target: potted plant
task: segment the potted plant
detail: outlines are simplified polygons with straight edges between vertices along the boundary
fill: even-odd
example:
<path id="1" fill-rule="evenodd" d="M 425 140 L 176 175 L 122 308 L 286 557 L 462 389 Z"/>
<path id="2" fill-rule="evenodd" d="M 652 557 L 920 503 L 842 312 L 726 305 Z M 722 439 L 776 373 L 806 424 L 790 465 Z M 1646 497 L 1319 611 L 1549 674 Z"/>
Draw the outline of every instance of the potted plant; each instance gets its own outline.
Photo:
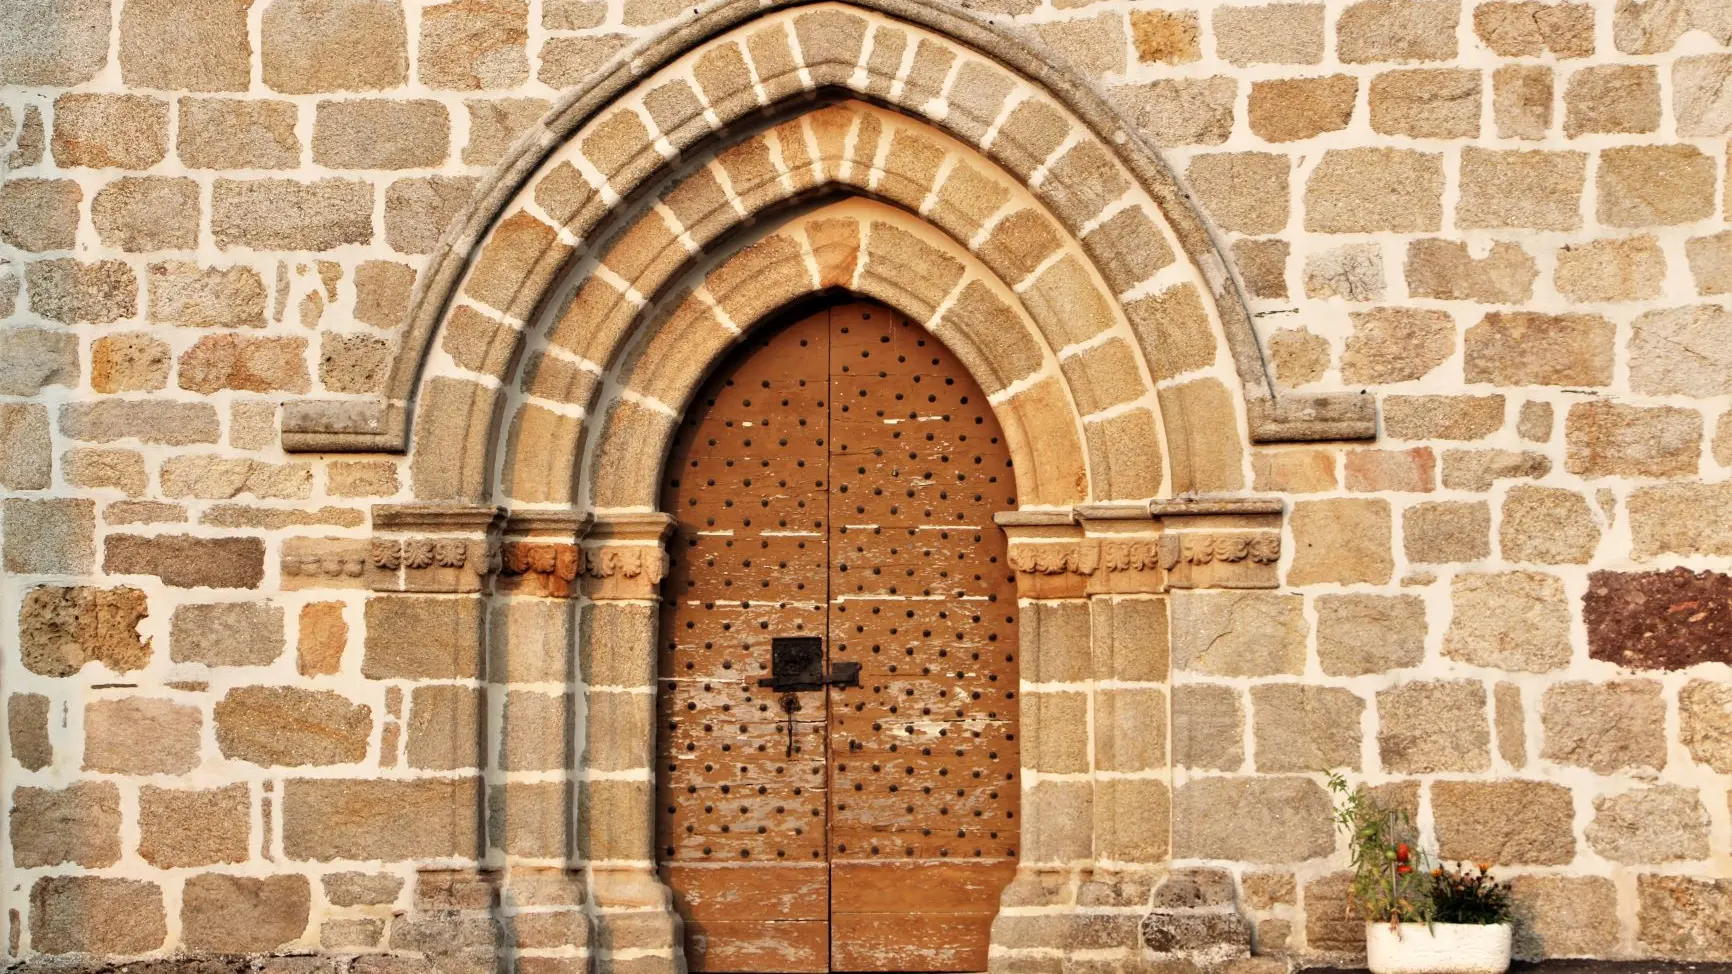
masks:
<path id="1" fill-rule="evenodd" d="M 1368 965 L 1373 974 L 1502 974 L 1510 965 L 1512 935 L 1509 888 L 1490 877 L 1488 863 L 1474 869 L 1425 868 L 1427 857 L 1418 846 L 1408 817 L 1403 810 L 1383 808 L 1363 789 L 1351 789 L 1339 774 L 1330 774 L 1329 786 L 1341 798 L 1334 814 L 1335 823 L 1348 834 L 1353 879 L 1348 908 L 1357 910 L 1366 923 Z"/>

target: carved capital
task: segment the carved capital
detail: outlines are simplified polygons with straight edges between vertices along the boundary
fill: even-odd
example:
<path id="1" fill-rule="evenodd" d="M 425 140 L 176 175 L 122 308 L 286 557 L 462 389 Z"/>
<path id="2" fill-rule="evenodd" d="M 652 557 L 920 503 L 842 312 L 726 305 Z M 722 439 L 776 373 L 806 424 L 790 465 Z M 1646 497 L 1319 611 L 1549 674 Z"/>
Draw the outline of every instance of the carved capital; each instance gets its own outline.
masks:
<path id="1" fill-rule="evenodd" d="M 375 505 L 372 514 L 376 535 L 368 549 L 367 580 L 370 588 L 385 591 L 430 592 L 480 592 L 489 576 L 499 570 L 500 548 L 497 532 L 504 522 L 504 512 L 494 506 L 418 504 L 414 505 Z"/>
<path id="2" fill-rule="evenodd" d="M 584 568 L 585 556 L 583 549 L 575 544 L 563 544 L 540 541 L 507 541 L 503 548 L 501 571 L 495 589 L 521 594 L 555 597 L 569 597 L 575 593 L 578 579 Z"/>
<path id="3" fill-rule="evenodd" d="M 1278 582 L 1276 566 L 1282 553 L 1279 531 L 1257 530 L 1185 530 L 1163 535 L 1161 543 L 1161 566 L 1168 572 L 1170 583 L 1175 588 L 1274 588 Z"/>
<path id="4" fill-rule="evenodd" d="M 659 586 L 667 572 L 668 562 L 664 547 L 674 520 L 664 513 L 611 515 L 597 517 L 586 536 L 583 569 L 585 594 L 592 599 L 654 600 L 659 598 Z"/>

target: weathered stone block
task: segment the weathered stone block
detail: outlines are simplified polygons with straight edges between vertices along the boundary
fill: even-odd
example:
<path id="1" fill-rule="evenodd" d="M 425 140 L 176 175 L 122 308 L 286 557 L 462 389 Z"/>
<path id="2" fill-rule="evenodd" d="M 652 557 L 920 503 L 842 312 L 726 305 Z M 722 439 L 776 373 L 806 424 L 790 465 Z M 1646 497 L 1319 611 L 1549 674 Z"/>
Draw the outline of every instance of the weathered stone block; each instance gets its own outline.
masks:
<path id="1" fill-rule="evenodd" d="M 1545 138 L 1552 124 L 1553 77 L 1551 68 L 1545 66 L 1512 64 L 1499 67 L 1493 74 L 1493 115 L 1497 138 L 1539 140 Z"/>
<path id="2" fill-rule="evenodd" d="M 1447 311 L 1390 307 L 1349 314 L 1355 331 L 1346 341 L 1341 363 L 1342 381 L 1351 384 L 1385 384 L 1422 378 L 1450 357 L 1456 345 L 1456 326 Z M 1407 273 L 1410 291 L 1416 288 L 1414 256 L 1410 247 Z"/>
<path id="3" fill-rule="evenodd" d="M 216 666 L 263 666 L 274 662 L 284 651 L 284 611 L 281 607 L 262 602 L 225 602 L 221 603 L 183 605 L 176 607 L 171 618 L 171 659 L 177 662 L 193 662 Z"/>
<path id="4" fill-rule="evenodd" d="M 1514 944 L 1516 956 L 1525 959 L 1548 957 L 1590 957 L 1610 955 L 1617 947 L 1619 926 L 1616 888 L 1611 880 L 1603 877 L 1541 876 L 1518 876 L 1512 880 L 1512 900 L 1518 921 Z"/>
<path id="5" fill-rule="evenodd" d="M 182 164 L 192 169 L 286 169 L 299 167 L 302 146 L 296 133 L 298 110 L 293 102 L 262 99 L 182 97 L 179 102 L 177 155 Z"/>
<path id="6" fill-rule="evenodd" d="M 1695 760 L 1721 773 L 1727 773 L 1732 767 L 1732 685 L 1708 680 L 1692 680 L 1679 691 L 1679 706 L 1681 721 L 1680 740 Z"/>
<path id="7" fill-rule="evenodd" d="M 482 610 L 478 600 L 464 597 L 448 598 L 422 596 L 381 596 L 368 599 L 364 610 L 366 631 L 362 672 L 370 679 L 473 679 L 479 676 Z"/>
<path id="8" fill-rule="evenodd" d="M 1349 595 L 1320 595 L 1315 604 L 1318 619 L 1317 650 L 1323 671 L 1333 676 L 1356 676 L 1416 665 L 1423 659 L 1426 628 L 1424 601 L 1417 596 Z"/>
<path id="9" fill-rule="evenodd" d="M 1633 540 L 1633 556 L 1641 560 L 1662 553 L 1732 555 L 1732 485 L 1686 483 L 1638 489 L 1631 494 L 1627 503 Z"/>
<path id="10" fill-rule="evenodd" d="M 1132 10 L 1130 17 L 1132 44 L 1139 62 L 1175 65 L 1200 60 L 1199 23 L 1197 15 L 1190 11 L 1173 12 L 1154 10 Z M 1215 21 L 1219 27 L 1219 16 Z"/>
<path id="11" fill-rule="evenodd" d="M 50 734 L 50 701 L 44 694 L 14 693 L 7 700 L 8 743 L 11 755 L 25 769 L 35 771 L 48 767 L 53 761 L 53 746 Z"/>
<path id="12" fill-rule="evenodd" d="M 1186 172 L 1187 178 L 1211 218 L 1224 229 L 1237 233 L 1262 234 L 1281 232 L 1288 222 L 1288 181 L 1291 164 L 1287 156 L 1270 153 L 1242 152 L 1193 156 Z"/>
<path id="13" fill-rule="evenodd" d="M 1566 419 L 1567 470 L 1585 477 L 1627 476 L 1636 477 L 1692 477 L 1697 473 L 1703 434 L 1703 417 L 1695 410 L 1663 406 L 1650 407 L 1627 405 L 1611 401 L 1597 401 L 1572 404 Z"/>
<path id="14" fill-rule="evenodd" d="M 1251 689 L 1256 769 L 1261 773 L 1325 771 L 1343 768 L 1359 770 L 1361 746 L 1360 719 L 1365 701 L 1347 689 L 1281 683 L 1256 686 Z"/>
<path id="15" fill-rule="evenodd" d="M 109 574 L 153 574 L 171 587 L 256 588 L 263 579 L 264 546 L 262 540 L 248 537 L 206 538 L 187 535 L 158 535 L 150 536 L 111 534 L 106 538 L 103 571 Z"/>
<path id="16" fill-rule="evenodd" d="M 48 676 L 67 676 L 77 673 L 87 661 L 97 660 L 117 674 L 142 668 L 150 660 L 151 644 L 138 636 L 135 628 L 148 611 L 145 594 L 137 589 L 128 587 L 112 588 L 43 586 L 32 589 L 25 597 L 19 615 L 19 645 L 26 670 Z"/>
<path id="17" fill-rule="evenodd" d="M 1501 57 L 1532 57 L 1549 53 L 1560 59 L 1592 56 L 1594 49 L 1594 8 L 1588 3 L 1542 3 L 1535 0 L 1495 0 L 1477 5 L 1473 11 L 1473 23 L 1476 34 L 1484 44 Z"/>
<path id="18" fill-rule="evenodd" d="M 264 84 L 282 93 L 303 94 L 336 91 L 371 91 L 397 87 L 407 81 L 407 41 L 403 10 L 397 0 L 272 0 L 261 20 L 261 58 Z M 367 39 L 365 46 L 354 43 L 360 36 Z"/>
<path id="19" fill-rule="evenodd" d="M 128 332 L 99 338 L 91 344 L 91 385 L 96 391 L 106 393 L 160 390 L 165 386 L 172 362 L 170 346 L 144 332 Z M 109 434 L 120 433 L 129 427 L 137 427 L 135 435 L 148 442 L 153 435 L 176 436 L 165 429 L 159 434 L 154 421 L 165 414 L 194 414 L 211 410 L 208 406 L 183 407 L 174 403 L 130 403 L 109 401 L 89 404 L 85 415 L 105 420 Z M 62 430 L 66 431 L 66 415 L 77 415 L 75 406 L 62 410 Z M 202 423 L 191 421 L 190 435 L 203 435 Z M 105 441 L 123 436 L 98 434 L 91 437 Z M 210 427 L 214 439 L 215 415 L 210 411 Z"/>
<path id="20" fill-rule="evenodd" d="M 1601 530 L 1587 498 L 1575 491 L 1559 488 L 1520 485 L 1510 488 L 1505 495 L 1499 526 L 1499 549 L 1507 561 L 1547 564 L 1585 564 L 1591 561 L 1600 541 Z"/>
<path id="21" fill-rule="evenodd" d="M 1466 331 L 1464 347 L 1464 369 L 1467 381 L 1508 385 L 1603 386 L 1611 383 L 1615 327 L 1602 316 L 1585 314 L 1547 315 L 1527 312 L 1493 313 Z"/>
<path id="22" fill-rule="evenodd" d="M 251 787 L 243 782 L 206 790 L 184 790 L 145 785 L 139 791 L 139 856 L 150 864 L 163 869 L 243 862 L 251 856 Z"/>
<path id="23" fill-rule="evenodd" d="M 1589 656 L 1633 669 L 1683 669 L 1702 662 L 1732 662 L 1732 576 L 1708 571 L 1694 572 L 1682 567 L 1666 571 L 1635 573 L 1603 571 L 1593 573 L 1583 604 L 1583 617 L 1588 633 Z"/>
<path id="24" fill-rule="evenodd" d="M 1389 580 L 1393 572 L 1391 511 L 1388 501 L 1381 499 L 1333 499 L 1295 502 L 1290 516 L 1294 553 L 1287 577 L 1287 583 L 1294 586 L 1333 582 L 1344 584 L 1363 582 L 1381 584 Z"/>
<path id="25" fill-rule="evenodd" d="M 1388 436 L 1395 439 L 1428 440 L 1476 440 L 1490 435 L 1503 425 L 1506 399 L 1501 395 L 1476 396 L 1404 395 L 1387 397 L 1382 400 L 1384 429 Z"/>
<path id="26" fill-rule="evenodd" d="M 392 861 L 423 858 L 472 857 L 477 853 L 478 783 L 474 778 L 423 778 L 402 780 L 290 779 L 283 784 L 283 846 L 290 859 L 323 861 L 347 859 Z"/>
<path id="27" fill-rule="evenodd" d="M 325 874 L 321 879 L 325 897 L 333 906 L 344 907 L 378 905 L 388 905 L 396 902 L 404 885 L 403 879 L 399 876 L 384 873 L 337 872 Z"/>
<path id="28" fill-rule="evenodd" d="M 201 91 L 245 91 L 249 83 L 251 50 L 246 22 L 251 0 L 135 0 L 123 6 L 120 22 L 119 58 L 123 77 L 128 85 L 149 88 Z"/>
<path id="29" fill-rule="evenodd" d="M 156 698 L 128 697 L 93 701 L 86 705 L 84 716 L 84 750 L 82 766 L 85 770 L 123 774 L 186 774 L 199 764 L 203 718 L 198 708 Z"/>
<path id="30" fill-rule="evenodd" d="M 1172 658 L 1175 669 L 1234 676 L 1262 676 L 1285 673 L 1298 675 L 1303 668 L 1307 630 L 1301 597 L 1253 591 L 1181 591 L 1171 595 L 1174 640 Z"/>
<path id="31" fill-rule="evenodd" d="M 1238 689 L 1227 685 L 1200 683 L 1175 683 L 1172 689 L 1173 759 L 1175 766 L 1205 770 L 1235 771 L 1243 766 L 1245 754 L 1245 719 L 1241 693 Z"/>
<path id="32" fill-rule="evenodd" d="M 1385 772 L 1415 774 L 1486 771 L 1490 766 L 1490 736 L 1485 688 L 1479 681 L 1412 681 L 1377 693 L 1377 708 L 1380 720 L 1378 744 Z"/>
<path id="33" fill-rule="evenodd" d="M 1274 368 L 1276 379 L 1281 386 L 1291 388 L 1305 385 L 1319 381 L 1328 369 L 1331 361 L 1331 346 L 1327 340 L 1304 329 L 1283 329 L 1270 336 L 1267 345 L 1269 357 Z"/>
<path id="34" fill-rule="evenodd" d="M 168 103 L 148 96 L 98 93 L 67 93 L 56 98 L 54 105 L 54 127 L 50 145 L 56 165 L 63 167 L 146 169 L 163 160 L 167 148 Z"/>
<path id="35" fill-rule="evenodd" d="M 1712 304 L 1650 312 L 1632 322 L 1629 343 L 1631 386 L 1636 393 L 1659 396 L 1676 395 L 1708 399 L 1732 394 L 1732 310 Z"/>
<path id="36" fill-rule="evenodd" d="M 1513 304 L 1530 300 L 1537 271 L 1534 261 L 1519 244 L 1502 241 L 1493 244 L 1484 257 L 1474 258 L 1465 242 L 1428 238 L 1414 241 L 1408 244 L 1405 271 L 1410 296 L 1447 300 L 1466 300 L 1486 304 Z M 1393 313 L 1408 309 L 1388 309 Z"/>
<path id="37" fill-rule="evenodd" d="M 1732 956 L 1732 893 L 1732 880 L 1720 878 L 1707 879 L 1684 876 L 1642 875 L 1637 878 L 1638 948 L 1668 957 L 1721 961 Z"/>
<path id="38" fill-rule="evenodd" d="M 35 251 L 69 250 L 75 246 L 82 192 L 76 181 L 33 178 L 12 178 L 0 185 L 0 241 L 22 250 Z"/>
<path id="39" fill-rule="evenodd" d="M 1439 501 L 1413 505 L 1404 512 L 1402 529 L 1404 550 L 1411 564 L 1436 564 L 1480 561 L 1490 556 L 1490 505 L 1482 501 Z"/>
<path id="40" fill-rule="evenodd" d="M 1451 586 L 1453 610 L 1443 649 L 1446 656 L 1476 665 L 1529 672 L 1542 672 L 1566 667 L 1570 659 L 1570 614 L 1562 582 L 1556 576 L 1535 572 L 1507 572 L 1486 574 L 1466 573 L 1456 575 Z"/>
<path id="41" fill-rule="evenodd" d="M 1345 458 L 1345 480 L 1347 489 L 1358 492 L 1431 492 L 1436 487 L 1436 462 L 1434 452 L 1428 447 L 1417 447 L 1406 450 L 1383 450 L 1365 449 L 1348 451 Z"/>
<path id="42" fill-rule="evenodd" d="M 182 389 L 207 394 L 226 389 L 255 392 L 306 392 L 311 386 L 305 360 L 307 339 L 296 337 L 258 337 L 223 334 L 206 336 L 181 355 L 179 363 L 179 384 Z"/>
<path id="43" fill-rule="evenodd" d="M 29 265 L 25 273 L 32 311 L 47 319 L 69 324 L 108 324 L 136 316 L 138 312 L 138 289 L 135 275 L 129 266 L 119 261 L 83 262 L 70 258 L 39 261 Z"/>
<path id="44" fill-rule="evenodd" d="M 70 863 L 85 868 L 100 868 L 114 865 L 120 858 L 120 814 L 118 789 L 113 782 L 79 782 L 62 789 L 20 787 L 13 793 L 8 822 L 14 867 L 32 868 Z"/>
<path id="45" fill-rule="evenodd" d="M 443 103 L 429 99 L 406 100 L 390 99 L 327 100 L 318 106 L 311 144 L 315 163 L 333 169 L 388 169 L 431 168 L 443 165 L 449 153 L 450 121 Z M 431 9 L 445 10 L 462 5 L 461 1 Z"/>
<path id="46" fill-rule="evenodd" d="M 464 101 L 470 123 L 468 141 L 462 151 L 462 160 L 466 165 L 489 166 L 497 164 L 520 135 L 540 120 L 550 107 L 547 101 L 537 98 L 500 98 L 496 99 L 472 99 Z M 544 19 L 554 9 L 548 5 L 544 10 Z"/>
<path id="47" fill-rule="evenodd" d="M 1732 231 L 1724 231 L 1718 234 L 1693 238 L 1686 242 L 1686 256 L 1696 284 L 1697 293 L 1703 295 L 1732 294 Z"/>
<path id="48" fill-rule="evenodd" d="M 1559 683 L 1547 689 L 1542 700 L 1542 721 L 1545 732 L 1541 758 L 1609 774 L 1644 768 L 1658 770 L 1666 766 L 1665 709 L 1660 684 L 1645 680 L 1626 680 L 1603 683 L 1575 682 Z"/>
<path id="49" fill-rule="evenodd" d="M 1574 302 L 1598 302 L 1642 300 L 1658 297 L 1661 293 L 1666 273 L 1665 257 L 1655 237 L 1642 235 L 1593 241 L 1577 245 L 1566 245 L 1558 250 L 1555 283 L 1560 293 Z"/>
<path id="50" fill-rule="evenodd" d="M 1497 863 L 1504 865 L 1563 865 L 1575 858 L 1574 809 L 1569 788 L 1551 782 L 1508 780 L 1491 782 L 1467 781 L 1438 781 L 1432 787 L 1432 813 L 1442 859 Z"/>
<path id="51" fill-rule="evenodd" d="M 1316 64 L 1322 60 L 1324 45 L 1324 12 L 1321 3 L 1271 3 L 1257 6 L 1225 6 L 1212 9 L 1211 22 L 1219 56 L 1238 66 L 1257 64 Z"/>
<path id="52" fill-rule="evenodd" d="M 347 244 L 367 244 L 372 240 L 373 191 L 369 183 L 357 180 L 329 178 L 305 182 L 284 179 L 216 180 L 212 192 L 211 231 L 218 247 L 226 249 L 238 246 L 260 250 L 323 251 Z"/>
<path id="53" fill-rule="evenodd" d="M 326 765 L 359 762 L 366 757 L 372 727 L 371 708 L 351 701 L 337 693 L 289 687 L 251 686 L 232 689 L 214 706 L 215 735 L 220 751 L 227 758 L 265 766 L 295 766 Z"/>
<path id="54" fill-rule="evenodd" d="M 527 0 L 459 0 L 426 8 L 422 13 L 416 72 L 421 83 L 433 88 L 465 90 L 513 88 L 528 79 L 529 67 L 525 51 L 529 11 Z"/>
<path id="55" fill-rule="evenodd" d="M 1598 219 L 1610 227 L 1639 227 L 1673 225 L 1707 218 L 1713 211 L 1716 178 L 1714 161 L 1692 145 L 1617 146 L 1602 150 L 1596 178 Z"/>
<path id="56" fill-rule="evenodd" d="M 189 877 L 183 887 L 180 917 L 183 943 L 190 950 L 236 953 L 256 953 L 276 950 L 303 936 L 309 918 L 311 895 L 307 877 L 296 873 L 259 878 L 209 873 Z"/>
<path id="57" fill-rule="evenodd" d="M 1248 105 L 1249 124 L 1253 133 L 1268 142 L 1277 143 L 1297 141 L 1344 129 L 1351 121 L 1357 96 L 1357 79 L 1348 75 L 1334 75 L 1318 78 L 1301 78 L 1253 82 Z M 1222 12 L 1248 8 L 1221 8 Z"/>
<path id="58" fill-rule="evenodd" d="M 91 500 L 46 498 L 39 499 L 11 497 L 0 501 L 0 529 L 4 532 L 3 561 L 6 571 L 21 574 L 87 574 L 93 569 L 95 505 Z"/>
<path id="59" fill-rule="evenodd" d="M 1456 69 L 1409 69 L 1383 72 L 1372 79 L 1369 96 L 1372 129 L 1379 134 L 1407 136 L 1417 138 L 1474 138 L 1480 133 L 1482 79 L 1478 70 Z"/>
<path id="60" fill-rule="evenodd" d="M 127 177 L 108 183 L 92 201 L 92 221 L 103 244 L 130 252 L 145 252 L 159 250 L 192 249 L 197 246 L 201 209 L 198 184 L 190 179 L 160 177 Z"/>
<path id="61" fill-rule="evenodd" d="M 0 24 L 0 85 L 71 87 L 90 80 L 107 64 L 113 0 L 19 0 Z"/>
<path id="62" fill-rule="evenodd" d="M 1661 117 L 1660 88 L 1655 68 L 1648 65 L 1603 64 L 1580 68 L 1569 76 L 1564 90 L 1565 134 L 1571 138 L 1587 134 L 1624 133 L 1648 133 L 1657 130 Z"/>
<path id="63" fill-rule="evenodd" d="M 1309 778 L 1294 776 L 1213 776 L 1193 779 L 1177 788 L 1173 802 L 1173 855 L 1180 858 L 1222 859 L 1259 863 L 1297 862 L 1329 855 L 1335 849 L 1335 835 L 1329 819 L 1329 797 L 1320 785 Z"/>
<path id="64" fill-rule="evenodd" d="M 8 403 L 0 406 L 0 487 L 17 491 L 46 489 L 51 485 L 52 463 L 52 449 L 47 410 L 42 404 Z M 5 354 L 5 347 L 0 345 L 0 354 Z"/>
<path id="65" fill-rule="evenodd" d="M 481 766 L 483 756 L 483 703 L 480 691 L 476 688 L 450 685 L 416 687 L 411 696 L 411 709 L 408 723 L 407 763 L 414 768 L 448 770 Z"/>
<path id="66" fill-rule="evenodd" d="M 86 954 L 136 956 L 160 949 L 168 936 L 161 888 L 152 882 L 91 876 L 44 876 L 35 880 L 30 893 L 31 948 L 40 953 L 54 955 L 78 953 Z"/>
<path id="67" fill-rule="evenodd" d="M 44 387 L 53 385 L 72 386 L 77 385 L 80 373 L 77 336 L 70 333 L 30 327 L 0 328 L 0 395 L 33 397 Z"/>
<path id="68" fill-rule="evenodd" d="M 1674 785 L 1659 785 L 1596 798 L 1594 804 L 1595 813 L 1585 832 L 1589 845 L 1606 859 L 1626 863 L 1656 863 L 1680 860 L 1698 860 L 1708 857 L 1710 820 L 1698 790 Z"/>
<path id="69" fill-rule="evenodd" d="M 1468 147 L 1463 150 L 1461 165 L 1461 196 L 1456 208 L 1458 228 L 1503 229 L 1576 230 L 1581 224 L 1580 206 L 1586 168 L 1587 153 L 1566 151 L 1493 150 Z"/>
<path id="70" fill-rule="evenodd" d="M 1305 195 L 1305 230 L 1324 232 L 1432 232 L 1441 226 L 1441 200 L 1444 183 L 1442 156 L 1410 150 L 1376 148 L 1328 149 L 1308 180 Z M 1358 7 L 1381 5 L 1401 0 L 1364 0 Z"/>
<path id="71" fill-rule="evenodd" d="M 1353 244 L 1308 255 L 1304 265 L 1304 281 L 1306 296 L 1314 298 L 1337 297 L 1348 301 L 1363 302 L 1381 300 L 1385 294 L 1386 284 L 1381 255 L 1381 247 L 1375 244 Z"/>

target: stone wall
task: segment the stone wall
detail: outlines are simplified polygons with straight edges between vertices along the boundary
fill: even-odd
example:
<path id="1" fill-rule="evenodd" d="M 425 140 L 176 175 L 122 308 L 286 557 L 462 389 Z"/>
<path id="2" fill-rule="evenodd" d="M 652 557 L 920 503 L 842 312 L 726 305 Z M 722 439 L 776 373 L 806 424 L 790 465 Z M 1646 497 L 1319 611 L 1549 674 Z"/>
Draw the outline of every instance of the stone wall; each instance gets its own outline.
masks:
<path id="1" fill-rule="evenodd" d="M 592 938 L 621 958 L 665 947 L 666 931 L 590 924 L 592 890 L 549 862 L 611 858 L 561 818 L 567 790 L 585 821 L 607 821 L 633 779 L 574 780 L 572 686 L 644 683 L 626 618 L 648 610 L 617 593 L 570 601 L 578 563 L 490 562 L 484 529 L 436 543 L 399 530 L 396 562 L 371 545 L 386 506 L 416 500 L 402 456 L 286 453 L 278 413 L 285 398 L 362 396 L 382 389 L 426 258 L 513 141 L 614 55 L 674 22 L 686 7 L 657 0 L 8 0 L 0 25 L 0 601 L 7 735 L 0 856 L 10 956 L 307 952 L 428 957 L 445 967 L 484 967 L 505 928 L 522 967 L 583 968 Z M 1117 781 L 1097 728 L 1114 691 L 1167 704 L 1126 710 L 1138 731 L 1166 734 L 1170 798 L 1172 863 L 1225 871 L 1260 952 L 1309 959 L 1350 957 L 1360 933 L 1342 918 L 1344 849 L 1328 827 L 1321 771 L 1338 767 L 1412 810 L 1423 838 L 1447 858 L 1492 860 L 1517 878 L 1529 954 L 1732 960 L 1732 153 L 1732 13 L 1722 0 L 1333 0 L 1312 4 L 986 1 L 960 5 L 1030 38 L 1095 86 L 1166 159 L 1230 262 L 1279 386 L 1300 392 L 1366 391 L 1382 416 L 1378 442 L 1258 445 L 1235 474 L 1253 494 L 1285 500 L 1276 589 L 1175 588 L 1169 598 L 1171 673 L 1149 613 L 1130 691 L 1103 675 L 1089 767 Z M 468 598 L 496 571 L 541 588 Z M 447 342 L 437 360 L 487 353 Z M 500 873 L 507 853 L 541 865 Z"/>

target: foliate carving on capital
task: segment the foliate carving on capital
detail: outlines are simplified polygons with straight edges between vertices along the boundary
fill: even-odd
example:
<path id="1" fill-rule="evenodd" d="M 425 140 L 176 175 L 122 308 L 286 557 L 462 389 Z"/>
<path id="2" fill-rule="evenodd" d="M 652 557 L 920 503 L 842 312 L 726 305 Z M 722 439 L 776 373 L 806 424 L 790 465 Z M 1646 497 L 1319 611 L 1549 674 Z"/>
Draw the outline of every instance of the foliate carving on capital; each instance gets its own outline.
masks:
<path id="1" fill-rule="evenodd" d="M 1013 569 L 1024 574 L 1051 575 L 1073 574 L 1087 576 L 1094 574 L 1098 566 L 1099 552 L 1095 546 L 1063 543 L 1049 544 L 1014 544 L 1009 548 L 1008 558 Z"/>
<path id="2" fill-rule="evenodd" d="M 370 550 L 370 559 L 373 567 L 383 571 L 396 571 L 401 567 L 403 562 L 402 543 L 398 540 L 386 539 L 377 539 L 372 542 Z"/>
<path id="3" fill-rule="evenodd" d="M 664 552 L 658 547 L 635 545 L 631 546 L 607 546 L 596 549 L 586 560 L 585 571 L 590 578 L 605 579 L 618 577 L 641 581 L 651 585 L 659 584 L 666 575 L 666 560 Z"/>
<path id="4" fill-rule="evenodd" d="M 1161 541 L 1161 565 L 1170 571 L 1181 563 L 1189 565 L 1207 565 L 1215 562 L 1236 563 L 1248 560 L 1260 565 L 1275 564 L 1280 558 L 1280 539 L 1278 534 L 1267 533 L 1199 534 L 1186 533 L 1165 535 Z"/>
<path id="5" fill-rule="evenodd" d="M 1155 569 L 1159 566 L 1159 548 L 1154 540 L 1142 541 L 1104 541 L 1099 543 L 1099 560 L 1103 568 L 1110 572 L 1141 572 Z"/>
<path id="6" fill-rule="evenodd" d="M 531 541 L 517 541 L 504 544 L 500 574 L 500 587 L 528 594 L 562 597 L 573 595 L 576 582 L 583 570 L 585 559 L 583 550 L 575 544 Z"/>
<path id="7" fill-rule="evenodd" d="M 1074 540 L 1044 540 L 1012 541 L 1007 559 L 1018 575 L 1019 595 L 1036 598 L 1072 598 L 1098 592 L 1136 592 L 1161 590 L 1160 547 L 1155 537 L 1140 538 L 1081 538 Z"/>
<path id="8" fill-rule="evenodd" d="M 479 590 L 484 576 L 497 572 L 500 565 L 500 543 L 494 538 L 422 538 L 392 539 L 373 539 L 368 552 L 369 576 L 375 588 L 385 590 L 466 592 Z"/>

